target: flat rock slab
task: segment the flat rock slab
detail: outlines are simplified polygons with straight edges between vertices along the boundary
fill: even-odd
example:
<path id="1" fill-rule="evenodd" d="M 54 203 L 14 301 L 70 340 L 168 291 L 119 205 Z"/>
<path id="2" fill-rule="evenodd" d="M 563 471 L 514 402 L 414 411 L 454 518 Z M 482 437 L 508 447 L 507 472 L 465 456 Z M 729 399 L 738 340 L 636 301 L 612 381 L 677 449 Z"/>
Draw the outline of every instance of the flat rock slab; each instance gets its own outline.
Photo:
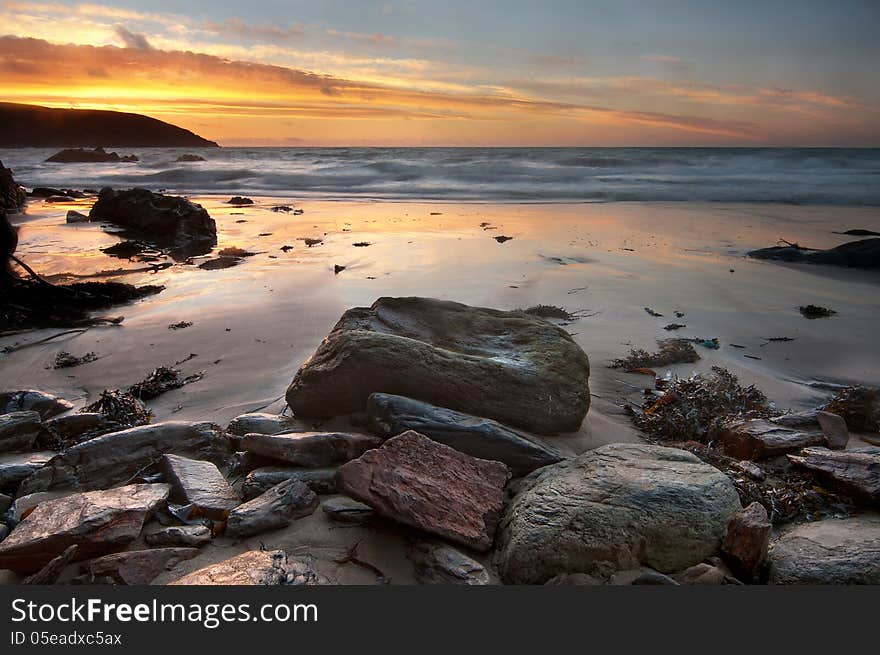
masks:
<path id="1" fill-rule="evenodd" d="M 381 515 L 407 525 L 435 534 L 479 551 L 487 551 L 492 545 L 503 502 L 503 490 L 510 477 L 510 470 L 503 463 L 475 458 L 438 443 L 412 430 L 386 441 L 383 445 L 340 467 L 337 473 L 337 484 L 339 491 L 368 505 Z"/>
<path id="2" fill-rule="evenodd" d="M 248 473 L 242 484 L 242 495 L 245 500 L 251 500 L 281 482 L 292 479 L 302 482 L 318 495 L 336 494 L 335 467 L 327 467 L 311 469 L 276 466 L 259 467 Z"/>
<path id="3" fill-rule="evenodd" d="M 177 454 L 210 461 L 219 462 L 231 454 L 229 442 L 219 427 L 211 423 L 163 422 L 106 434 L 73 446 L 54 458 L 42 469 L 22 483 L 21 494 L 60 488 L 71 488 L 85 490 L 105 488 L 128 481 L 138 471 L 160 460 L 164 454 Z"/>
<path id="4" fill-rule="evenodd" d="M 284 583 L 288 572 L 286 557 L 283 551 L 265 551 L 255 550 L 246 552 L 219 563 L 213 564 L 186 575 L 168 584 L 175 585 L 207 586 L 222 585 L 253 586 L 279 585 Z"/>
<path id="5" fill-rule="evenodd" d="M 370 430 L 386 438 L 412 430 L 471 456 L 506 463 L 516 477 L 527 474 L 538 468 L 561 461 L 563 457 L 558 450 L 541 442 L 535 437 L 492 420 L 432 405 L 425 402 L 391 394 L 376 393 L 369 397 L 367 407 Z"/>
<path id="6" fill-rule="evenodd" d="M 114 553 L 85 562 L 80 565 L 81 581 L 87 584 L 106 582 L 122 585 L 145 585 L 150 583 L 161 573 L 172 568 L 181 562 L 195 557 L 200 551 L 196 548 L 180 548 L 172 547 Z"/>
<path id="7" fill-rule="evenodd" d="M 328 467 L 349 461 L 382 444 L 383 439 L 371 435 L 351 433 L 331 432 L 305 432 L 299 433 L 269 435 L 247 434 L 241 443 L 244 451 L 272 459 L 286 462 L 298 466 L 310 468 Z"/>
<path id="8" fill-rule="evenodd" d="M 0 414 L 5 413 L 23 411 L 37 411 L 44 420 L 71 410 L 75 404 L 42 391 L 32 390 L 20 390 L 18 391 L 8 391 L 0 392 Z"/>
<path id="9" fill-rule="evenodd" d="M 825 443 L 825 438 L 821 431 L 816 432 L 790 428 L 762 419 L 731 422 L 724 426 L 717 437 L 718 447 L 731 457 L 748 460 L 759 460 L 777 457 L 811 446 L 821 445 Z"/>
<path id="10" fill-rule="evenodd" d="M 375 513 L 371 507 L 365 504 L 343 496 L 331 498 L 322 503 L 321 508 L 324 514 L 331 520 L 350 523 L 361 523 L 374 517 Z"/>
<path id="11" fill-rule="evenodd" d="M 424 585 L 438 584 L 443 585 L 459 585 L 480 586 L 492 584 L 492 579 L 489 573 L 481 563 L 468 555 L 446 544 L 430 542 L 415 542 L 408 553 L 409 559 L 413 562 L 416 580 Z"/>
<path id="12" fill-rule="evenodd" d="M 176 455 L 169 454 L 164 456 L 161 467 L 166 481 L 172 485 L 172 499 L 183 504 L 193 504 L 205 515 L 212 518 L 223 518 L 227 512 L 235 508 L 242 502 L 215 464 L 204 460 L 196 460 Z"/>
<path id="13" fill-rule="evenodd" d="M 499 532 L 496 554 L 498 570 L 505 582 L 516 584 L 541 584 L 561 573 L 585 573 L 603 578 L 617 571 L 647 566 L 665 573 L 678 571 L 704 560 L 719 548 L 730 519 L 741 507 L 737 492 L 727 476 L 684 450 L 648 445 L 610 444 L 541 470 L 529 477 L 507 507 Z"/>
<path id="14" fill-rule="evenodd" d="M 363 410 L 371 393 L 382 392 L 418 399 L 440 406 L 492 419 L 540 434 L 577 431 L 589 408 L 589 362 L 586 354 L 563 329 L 522 312 L 507 312 L 427 298 L 380 298 L 371 307 L 349 309 L 296 375 L 285 396 L 296 416 L 308 418 L 334 416 Z"/>
<path id="15" fill-rule="evenodd" d="M 226 536 L 241 538 L 284 527 L 290 524 L 293 520 L 312 514 L 319 503 L 317 495 L 302 482 L 295 480 L 288 480 L 271 488 L 256 498 L 241 505 L 229 513 L 226 526 Z"/>
<path id="16" fill-rule="evenodd" d="M 769 554 L 770 566 L 770 582 L 777 584 L 880 584 L 880 515 L 870 514 L 841 519 L 828 519 L 799 525 L 778 537 L 771 545 Z"/>
<path id="17" fill-rule="evenodd" d="M 57 453 L 49 451 L 42 452 L 16 453 L 0 454 L 0 489 L 9 485 L 16 485 L 44 466 Z"/>
<path id="18" fill-rule="evenodd" d="M 789 460 L 794 464 L 815 474 L 825 482 L 846 494 L 856 496 L 874 504 L 880 505 L 880 447 L 865 447 L 842 451 L 833 451 L 826 448 L 814 447 L 806 448 L 797 455 L 788 455 Z"/>
<path id="19" fill-rule="evenodd" d="M 20 523 L 0 545 L 0 567 L 22 572 L 36 571 L 70 546 L 76 544 L 78 548 L 76 555 L 77 560 L 92 558 L 118 549 L 137 538 L 145 520 L 159 504 L 167 499 L 171 487 L 165 484 L 136 484 L 103 491 L 80 493 L 42 502 Z"/>
<path id="20" fill-rule="evenodd" d="M 0 452 L 26 451 L 31 449 L 41 429 L 41 415 L 35 411 L 15 411 L 0 415 Z"/>
<path id="21" fill-rule="evenodd" d="M 259 434 L 276 434 L 281 432 L 290 431 L 301 425 L 299 421 L 291 417 L 277 414 L 261 413 L 248 413 L 236 417 L 230 422 L 227 428 L 227 432 L 235 435 L 242 436 L 250 433 Z"/>
<path id="22" fill-rule="evenodd" d="M 164 547 L 181 546 L 198 548 L 210 542 L 212 537 L 211 531 L 207 526 L 196 524 L 194 525 L 172 526 L 166 527 L 155 532 L 145 535 L 145 541 L 149 546 Z"/>

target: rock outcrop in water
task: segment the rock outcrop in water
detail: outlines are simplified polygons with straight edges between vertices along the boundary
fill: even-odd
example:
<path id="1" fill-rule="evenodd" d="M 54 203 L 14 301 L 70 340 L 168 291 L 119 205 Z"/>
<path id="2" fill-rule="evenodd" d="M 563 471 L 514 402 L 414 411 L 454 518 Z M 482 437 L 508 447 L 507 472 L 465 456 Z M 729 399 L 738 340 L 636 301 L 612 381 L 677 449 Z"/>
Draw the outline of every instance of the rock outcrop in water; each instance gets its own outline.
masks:
<path id="1" fill-rule="evenodd" d="M 79 148 L 63 150 L 49 157 L 45 162 L 52 163 L 132 163 L 140 161 L 135 155 L 120 155 L 115 152 L 107 152 L 101 146 L 91 150 Z"/>
<path id="2" fill-rule="evenodd" d="M 577 431 L 590 407 L 588 356 L 563 329 L 528 314 L 473 307 L 449 301 L 415 297 L 407 298 L 380 298 L 371 307 L 349 309 L 309 360 L 298 371 L 285 396 L 296 416 L 318 418 L 363 410 L 371 393 L 380 392 L 415 398 L 439 406 L 493 419 L 540 434 Z"/>
<path id="3" fill-rule="evenodd" d="M 106 221 L 116 224 L 137 236 L 151 240 L 159 245 L 168 246 L 186 255 L 205 254 L 217 243 L 216 223 L 204 208 L 184 198 L 153 193 L 145 189 L 115 190 L 106 188 L 101 190 L 97 201 L 89 213 L 90 220 Z"/>
<path id="4" fill-rule="evenodd" d="M 24 188 L 17 184 L 13 177 L 11 170 L 3 166 L 2 161 L 0 161 L 0 212 L 7 210 L 13 212 L 17 211 L 25 202 L 27 197 Z"/>
<path id="5" fill-rule="evenodd" d="M 773 247 L 750 251 L 747 255 L 751 258 L 806 263 L 832 265 L 844 267 L 872 269 L 880 268 L 880 237 L 849 242 L 827 250 L 818 250 L 805 248 L 794 245 Z"/>

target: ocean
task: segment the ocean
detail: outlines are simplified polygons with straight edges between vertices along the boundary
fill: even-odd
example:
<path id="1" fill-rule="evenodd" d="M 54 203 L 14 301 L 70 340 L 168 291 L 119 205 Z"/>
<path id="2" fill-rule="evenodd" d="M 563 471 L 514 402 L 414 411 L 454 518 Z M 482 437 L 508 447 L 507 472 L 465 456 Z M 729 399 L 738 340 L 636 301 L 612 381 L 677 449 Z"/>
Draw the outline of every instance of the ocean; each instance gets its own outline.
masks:
<path id="1" fill-rule="evenodd" d="M 880 149 L 770 148 L 258 148 L 231 147 L 190 151 L 206 158 L 206 162 L 178 163 L 174 161 L 186 148 L 106 148 L 124 154 L 136 153 L 141 162 L 130 164 L 51 164 L 44 161 L 57 149 L 0 149 L 0 160 L 15 170 L 16 180 L 29 187 L 42 186 L 71 188 L 138 187 L 184 194 L 228 194 L 331 199 L 420 200 L 458 202 L 600 202 L 623 201 L 703 201 L 880 206 Z"/>

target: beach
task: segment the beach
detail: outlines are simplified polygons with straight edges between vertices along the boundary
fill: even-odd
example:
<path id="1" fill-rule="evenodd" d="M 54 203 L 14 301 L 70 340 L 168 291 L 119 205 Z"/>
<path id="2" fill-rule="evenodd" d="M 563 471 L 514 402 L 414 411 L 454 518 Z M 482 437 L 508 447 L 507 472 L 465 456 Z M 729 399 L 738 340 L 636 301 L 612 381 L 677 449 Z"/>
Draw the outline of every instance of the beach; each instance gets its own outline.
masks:
<path id="1" fill-rule="evenodd" d="M 0 339 L 4 388 L 41 389 L 85 407 L 107 389 L 125 389 L 162 365 L 201 379 L 147 401 L 155 421 L 209 421 L 225 427 L 232 418 L 248 412 L 282 413 L 288 384 L 347 308 L 368 306 L 381 297 L 421 296 L 510 311 L 551 304 L 573 314 L 570 319 L 550 321 L 562 326 L 590 357 L 590 411 L 578 432 L 538 438 L 571 457 L 610 443 L 644 444 L 646 436 L 633 426 L 625 405 L 641 406 L 652 379 L 608 366 L 634 348 L 655 349 L 657 341 L 669 338 L 718 339 L 718 349 L 695 345 L 700 361 L 657 368 L 658 377 L 685 377 L 721 366 L 764 391 L 779 412 L 813 409 L 845 385 L 876 384 L 880 358 L 875 339 L 880 327 L 880 274 L 871 271 L 754 260 L 745 254 L 783 239 L 826 249 L 853 239 L 835 232 L 856 228 L 880 231 L 880 216 L 872 206 L 697 202 L 509 203 L 322 199 L 251 195 L 252 204 L 230 205 L 228 195 L 191 195 L 217 222 L 217 243 L 212 252 L 180 261 L 160 253 L 146 262 L 111 257 L 100 250 L 121 240 L 105 223 L 65 223 L 69 209 L 88 214 L 94 196 L 53 203 L 34 197 L 13 221 L 19 228 L 18 256 L 53 284 L 90 279 L 164 285 L 162 293 L 99 314 L 125 317 L 119 325 L 95 326 L 29 346 L 64 330 L 29 330 Z M 296 556 L 308 556 L 318 572 L 343 585 L 375 583 L 376 571 L 338 560 L 356 543 L 359 558 L 381 569 L 383 581 L 414 583 L 408 555 L 413 534 L 387 522 L 340 526 L 319 511 L 280 530 L 240 541 L 218 536 L 195 557 L 154 579 L 157 584 L 264 544 Z M 217 259 L 217 252 L 234 247 L 249 253 L 227 269 L 207 270 L 199 265 Z M 75 367 L 55 369 L 52 364 L 62 350 L 79 357 L 94 352 L 96 359 Z M 809 321 L 798 309 L 807 303 L 833 308 L 835 316 Z M 311 423 L 316 430 L 357 429 L 345 417 Z M 849 447 L 866 446 L 857 434 L 851 435 Z M 675 330 L 663 329 L 671 323 L 685 325 Z M 129 549 L 143 546 L 143 534 Z M 6 583 L 19 579 L 5 571 Z"/>

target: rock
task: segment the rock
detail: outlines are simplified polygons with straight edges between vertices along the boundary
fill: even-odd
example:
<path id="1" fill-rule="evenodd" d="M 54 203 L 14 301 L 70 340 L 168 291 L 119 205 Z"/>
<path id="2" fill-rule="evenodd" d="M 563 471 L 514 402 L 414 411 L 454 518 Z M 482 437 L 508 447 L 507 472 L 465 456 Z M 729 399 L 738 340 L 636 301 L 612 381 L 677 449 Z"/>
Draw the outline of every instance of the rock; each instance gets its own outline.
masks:
<path id="1" fill-rule="evenodd" d="M 233 267 L 243 262 L 243 259 L 237 257 L 227 256 L 221 256 L 216 258 L 207 260 L 199 264 L 198 267 L 203 270 L 221 270 Z"/>
<path id="2" fill-rule="evenodd" d="M 37 198 L 47 198 L 52 196 L 65 195 L 63 190 L 47 187 L 36 187 L 28 194 L 32 197 Z"/>
<path id="3" fill-rule="evenodd" d="M 13 501 L 12 497 L 5 494 L 0 493 L 0 516 L 4 515 L 11 506 Z"/>
<path id="4" fill-rule="evenodd" d="M 762 567 L 766 560 L 772 528 L 766 509 L 760 503 L 752 502 L 749 506 L 735 514 L 728 525 L 727 533 L 722 546 L 722 551 L 728 558 L 735 570 L 739 572 L 745 579 L 755 579 L 759 574 Z"/>
<path id="5" fill-rule="evenodd" d="M 783 427 L 773 422 L 761 419 L 752 419 L 748 420 L 735 420 L 724 425 L 716 438 L 718 447 L 728 456 L 740 459 L 759 460 L 777 457 L 810 446 L 820 445 L 824 443 L 824 435 L 820 432 L 811 432 Z"/>
<path id="6" fill-rule="evenodd" d="M 655 571 L 649 571 L 639 575 L 639 576 L 632 581 L 631 585 L 650 586 L 675 586 L 680 584 L 672 578 L 668 576 Z"/>
<path id="7" fill-rule="evenodd" d="M 27 195 L 23 187 L 17 184 L 14 179 L 11 170 L 4 167 L 0 160 L 0 212 L 7 210 L 14 212 L 24 205 L 27 199 Z"/>
<path id="8" fill-rule="evenodd" d="M 195 162 L 203 162 L 207 160 L 200 156 L 192 154 L 183 154 L 178 157 L 175 161 L 176 163 Z"/>
<path id="9" fill-rule="evenodd" d="M 73 488 L 85 490 L 109 487 L 127 481 L 140 470 L 160 460 L 163 454 L 176 454 L 220 463 L 230 455 L 229 442 L 218 426 L 210 423 L 176 422 L 172 421 L 136 427 L 99 436 L 71 447 L 52 459 L 45 467 L 23 482 L 19 493 L 24 494 L 59 488 Z"/>
<path id="10" fill-rule="evenodd" d="M 51 560 L 41 569 L 37 572 L 21 581 L 21 585 L 50 585 L 55 584 L 63 571 L 73 559 L 78 549 L 78 545 L 74 544 L 69 546 L 59 555 Z"/>
<path id="11" fill-rule="evenodd" d="M 555 449 L 522 432 L 505 426 L 491 419 L 482 418 L 429 404 L 424 402 L 390 394 L 376 393 L 369 397 L 367 407 L 370 430 L 386 438 L 409 430 L 413 430 L 471 456 L 491 460 L 499 461 L 508 465 L 516 476 L 526 475 L 536 469 L 563 460 L 562 455 Z"/>
<path id="12" fill-rule="evenodd" d="M 226 536 L 242 538 L 287 526 L 294 520 L 312 514 L 319 504 L 316 494 L 304 484 L 296 480 L 288 480 L 275 486 L 256 498 L 243 504 L 230 512 L 226 523 Z"/>
<path id="13" fill-rule="evenodd" d="M 52 452 L 12 453 L 0 453 L 0 488 L 3 488 L 16 485 L 44 466 L 56 453 Z"/>
<path id="14" fill-rule="evenodd" d="M 279 550 L 271 551 L 254 550 L 246 552 L 219 563 L 213 564 L 186 575 L 169 584 L 174 585 L 189 585 L 196 586 L 219 585 L 256 586 L 279 585 L 284 583 L 288 572 L 288 566 L 284 552 Z"/>
<path id="15" fill-rule="evenodd" d="M 146 535 L 145 540 L 148 545 L 159 547 L 180 546 L 193 547 L 198 548 L 210 542 L 212 537 L 211 531 L 207 526 L 195 524 L 197 525 L 170 526 Z"/>
<path id="16" fill-rule="evenodd" d="M 880 515 L 868 514 L 841 519 L 831 518 L 799 525 L 779 536 L 771 545 L 769 554 L 770 568 L 770 582 L 776 584 L 880 584 Z"/>
<path id="17" fill-rule="evenodd" d="M 86 413 L 75 413 L 57 417 L 44 421 L 41 432 L 37 439 L 37 443 L 43 446 L 68 447 L 83 440 L 81 435 L 95 435 L 112 430 L 115 426 L 105 415 L 98 412 L 90 412 Z"/>
<path id="18" fill-rule="evenodd" d="M 88 150 L 80 148 L 74 148 L 62 150 L 48 158 L 45 162 L 54 163 L 110 163 L 114 162 L 125 163 L 131 163 L 140 161 L 135 155 L 125 155 L 121 156 L 115 152 L 106 152 L 101 146 L 92 150 Z"/>
<path id="19" fill-rule="evenodd" d="M 527 478 L 508 506 L 500 527 L 495 559 L 503 581 L 515 584 L 539 584 L 560 573 L 586 573 L 606 578 L 611 572 L 646 566 L 667 574 L 701 562 L 719 548 L 730 518 L 741 508 L 737 491 L 727 476 L 687 451 L 650 445 L 610 444 L 538 471 Z"/>
<path id="20" fill-rule="evenodd" d="M 762 481 L 766 479 L 766 474 L 760 466 L 747 460 L 743 460 L 730 464 L 731 468 L 742 473 L 752 479 L 758 481 Z"/>
<path id="21" fill-rule="evenodd" d="M 31 449 L 41 429 L 41 422 L 40 415 L 34 411 L 13 411 L 13 412 L 0 415 L 0 452 L 23 451 Z"/>
<path id="22" fill-rule="evenodd" d="M 108 221 L 152 240 L 161 245 L 167 245 L 180 250 L 185 255 L 206 254 L 217 242 L 216 224 L 204 208 L 184 198 L 153 193 L 145 189 L 115 190 L 104 188 L 100 193 L 89 214 L 90 220 Z"/>
<path id="23" fill-rule="evenodd" d="M 846 494 L 856 496 L 871 503 L 880 505 L 880 447 L 864 447 L 841 451 L 833 451 L 826 448 L 815 447 L 806 448 L 797 455 L 789 455 L 788 459 L 795 465 L 816 474 L 821 480 Z"/>
<path id="24" fill-rule="evenodd" d="M 285 396 L 296 416 L 314 419 L 364 410 L 369 395 L 378 391 L 422 400 L 439 406 L 489 418 L 543 435 L 578 430 L 589 407 L 589 364 L 586 354 L 563 329 L 521 312 L 507 312 L 426 298 L 380 298 L 369 308 L 349 309 L 307 362 L 299 369 Z"/>
<path id="25" fill-rule="evenodd" d="M 413 544 L 409 551 L 408 556 L 414 565 L 415 578 L 422 585 L 440 584 L 445 585 L 461 585 L 478 586 L 492 584 L 491 576 L 481 563 L 456 549 L 445 544 L 433 542 L 420 541 Z"/>
<path id="26" fill-rule="evenodd" d="M 814 431 L 821 428 L 818 421 L 818 410 L 808 410 L 800 412 L 785 414 L 769 419 L 773 423 L 786 427 L 793 428 L 799 428 Z"/>
<path id="27" fill-rule="evenodd" d="M 72 495 L 75 492 L 68 490 L 61 491 L 39 492 L 17 496 L 10 506 L 8 518 L 14 523 L 17 523 L 27 516 L 36 506 L 43 502 Z"/>
<path id="28" fill-rule="evenodd" d="M 357 459 L 342 465 L 337 472 L 337 486 L 341 492 L 370 506 L 380 515 L 445 538 L 478 551 L 486 551 L 491 547 L 502 508 L 503 490 L 511 474 L 503 463 L 473 458 L 410 430 L 385 442 L 382 447 L 369 451 Z"/>
<path id="29" fill-rule="evenodd" d="M 220 520 L 229 511 L 240 505 L 241 501 L 214 463 L 208 461 L 191 459 L 177 455 L 165 454 L 161 467 L 166 481 L 172 485 L 172 499 L 186 505 L 195 505 L 203 515 Z"/>
<path id="30" fill-rule="evenodd" d="M 820 425 L 827 444 L 829 448 L 836 450 L 844 449 L 849 441 L 849 434 L 846 422 L 841 416 L 827 412 L 821 411 L 817 413 L 817 420 Z"/>
<path id="31" fill-rule="evenodd" d="M 596 578 L 587 574 L 581 573 L 575 573 L 571 574 L 562 574 L 554 576 L 545 582 L 545 586 L 598 586 L 603 583 Z"/>
<path id="32" fill-rule="evenodd" d="M 23 411 L 37 411 L 43 420 L 48 419 L 68 411 L 74 407 L 73 403 L 41 391 L 31 390 L 23 390 L 21 391 L 12 391 L 0 392 L 0 413 L 5 413 Z"/>
<path id="33" fill-rule="evenodd" d="M 789 262 L 801 262 L 859 268 L 880 268 L 880 238 L 869 238 L 846 243 L 828 250 L 815 250 L 803 248 L 796 248 L 791 246 L 764 248 L 747 253 L 749 257 L 784 261 Z"/>
<path id="34" fill-rule="evenodd" d="M 681 585 L 721 585 L 730 581 L 728 575 L 723 569 L 708 563 L 701 563 L 688 568 L 688 569 L 672 577 Z"/>
<path id="35" fill-rule="evenodd" d="M 131 551 L 109 554 L 80 564 L 80 581 L 86 584 L 93 584 L 97 580 L 110 580 L 119 585 L 148 585 L 161 573 L 171 569 L 181 562 L 195 557 L 200 551 L 196 548 L 179 548 L 173 547 Z"/>
<path id="36" fill-rule="evenodd" d="M 270 488 L 284 481 L 292 479 L 302 482 L 318 495 L 336 494 L 335 468 L 322 468 L 312 469 L 281 467 L 270 466 L 258 468 L 248 473 L 242 484 L 242 495 L 245 500 L 250 500 L 261 494 Z"/>
<path id="37" fill-rule="evenodd" d="M 327 467 L 354 459 L 369 450 L 380 446 L 383 440 L 377 437 L 363 434 L 332 432 L 306 432 L 302 433 L 287 433 L 271 435 L 247 434 L 242 442 L 242 448 L 247 452 L 309 468 Z"/>
<path id="38" fill-rule="evenodd" d="M 75 559 L 82 560 L 114 551 L 137 538 L 145 520 L 161 502 L 167 499 L 170 487 L 164 484 L 136 484 L 108 490 L 74 494 L 40 503 L 12 532 L 0 545 L 0 568 L 7 568 L 19 572 L 31 572 L 39 569 L 74 543 L 79 547 Z"/>
<path id="39" fill-rule="evenodd" d="M 228 425 L 227 432 L 236 435 L 243 436 L 247 434 L 275 434 L 297 428 L 301 424 L 296 419 L 283 415 L 264 413 L 247 413 L 235 417 Z"/>
<path id="40" fill-rule="evenodd" d="M 70 224 L 79 223 L 85 223 L 90 221 L 89 217 L 77 211 L 73 210 L 68 210 L 66 217 L 66 223 Z"/>
<path id="41" fill-rule="evenodd" d="M 234 196 L 229 201 L 228 199 L 227 204 L 238 205 L 238 206 L 249 205 L 253 204 L 253 200 L 249 198 L 245 197 L 238 196 Z"/>
<path id="42" fill-rule="evenodd" d="M 0 542 L 2 542 L 7 537 L 9 533 L 9 529 L 6 524 L 2 523 L 0 523 Z"/>
<path id="43" fill-rule="evenodd" d="M 361 523 L 372 518 L 375 514 L 372 508 L 367 505 L 346 497 L 338 497 L 329 499 L 323 502 L 321 506 L 322 510 L 327 517 L 332 520 L 350 523 Z"/>

